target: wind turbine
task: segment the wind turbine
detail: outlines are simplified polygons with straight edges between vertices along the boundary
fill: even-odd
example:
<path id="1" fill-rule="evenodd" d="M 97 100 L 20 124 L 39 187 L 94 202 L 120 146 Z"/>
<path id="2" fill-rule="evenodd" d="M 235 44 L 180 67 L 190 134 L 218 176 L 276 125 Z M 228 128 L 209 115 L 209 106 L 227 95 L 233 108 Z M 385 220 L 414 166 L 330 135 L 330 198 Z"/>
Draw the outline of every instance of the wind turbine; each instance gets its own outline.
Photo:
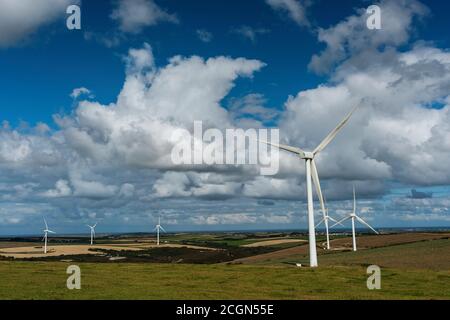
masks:
<path id="1" fill-rule="evenodd" d="M 160 220 L 160 216 L 158 219 L 158 223 L 154 229 L 152 230 L 157 232 L 157 244 L 159 247 L 160 243 L 160 230 L 163 230 L 161 231 L 166 232 L 164 228 L 161 225 Z"/>
<path id="2" fill-rule="evenodd" d="M 324 216 L 321 220 L 315 227 L 317 228 L 319 226 L 323 223 L 324 223 L 326 231 L 327 249 L 328 250 L 330 250 L 330 246 L 329 229 L 329 224 L 328 222 L 329 220 L 336 223 L 337 225 L 338 221 L 331 217 L 328 213 L 328 207 L 327 209 L 326 207 Z"/>
<path id="3" fill-rule="evenodd" d="M 90 243 L 91 247 L 93 245 L 93 241 L 95 237 L 95 228 L 97 224 L 96 222 L 93 226 L 87 225 L 90 229 L 91 231 Z"/>
<path id="4" fill-rule="evenodd" d="M 355 220 L 357 220 L 369 228 L 374 232 L 377 234 L 380 234 L 366 222 L 363 219 L 356 215 L 356 198 L 355 187 L 353 187 L 353 212 L 348 216 L 342 219 L 332 226 L 333 227 L 339 223 L 339 224 L 347 220 L 351 219 L 352 221 L 352 233 L 353 251 L 357 251 L 356 243 L 355 226 Z"/>
<path id="5" fill-rule="evenodd" d="M 296 147 L 278 144 L 274 144 L 269 142 L 261 141 L 266 144 L 273 146 L 285 151 L 295 154 L 306 161 L 306 182 L 307 192 L 308 214 L 309 238 L 310 267 L 318 267 L 316 244 L 314 217 L 313 197 L 312 188 L 312 183 L 311 179 L 313 180 L 320 202 L 322 211 L 324 218 L 326 215 L 325 208 L 318 174 L 314 159 L 335 137 L 348 121 L 357 107 L 354 107 L 351 111 L 337 126 L 337 127 L 328 134 L 325 138 L 312 152 L 308 152 Z"/>
<path id="6" fill-rule="evenodd" d="M 44 232 L 44 237 L 43 239 L 45 243 L 44 246 L 44 254 L 48 253 L 47 252 L 47 245 L 48 237 L 48 233 L 53 233 L 53 234 L 56 232 L 49 230 L 49 229 L 46 221 L 44 217 L 45 229 L 43 230 Z"/>

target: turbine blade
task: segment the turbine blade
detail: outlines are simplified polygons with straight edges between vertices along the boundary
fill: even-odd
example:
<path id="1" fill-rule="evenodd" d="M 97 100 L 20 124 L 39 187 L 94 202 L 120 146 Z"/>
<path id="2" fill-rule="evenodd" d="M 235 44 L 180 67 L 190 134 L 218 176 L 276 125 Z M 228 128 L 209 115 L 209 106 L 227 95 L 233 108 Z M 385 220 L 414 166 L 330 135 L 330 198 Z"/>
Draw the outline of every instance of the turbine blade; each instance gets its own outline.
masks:
<path id="1" fill-rule="evenodd" d="M 315 225 L 316 228 L 322 224 L 325 220 L 325 218 L 322 218 L 319 223 L 317 223 L 316 227 Z"/>
<path id="2" fill-rule="evenodd" d="M 156 227 L 152 230 L 153 232 L 157 231 L 158 228 Z"/>
<path id="3" fill-rule="evenodd" d="M 166 230 L 161 226 L 160 225 L 160 229 L 164 232 L 166 233 Z"/>
<path id="4" fill-rule="evenodd" d="M 336 222 L 335 223 L 340 225 L 343 226 L 345 226 L 343 224 L 339 222 L 335 219 L 330 216 L 328 216 L 328 219 L 332 221 L 332 222 Z"/>
<path id="5" fill-rule="evenodd" d="M 338 124 L 336 128 L 329 133 L 325 138 L 316 148 L 312 153 L 316 154 L 322 151 L 335 137 L 339 131 L 343 128 L 350 118 L 358 106 L 355 106 L 345 118 Z"/>
<path id="6" fill-rule="evenodd" d="M 43 218 L 46 228 L 47 230 L 48 228 L 48 226 L 45 218 Z"/>
<path id="7" fill-rule="evenodd" d="M 342 222 L 343 222 L 351 218 L 352 217 L 348 216 L 340 220 L 330 227 L 331 228 L 337 225 L 337 224 L 341 224 L 342 226 Z"/>
<path id="8" fill-rule="evenodd" d="M 49 230 L 46 231 L 53 234 L 55 234 L 56 232 Z"/>
<path id="9" fill-rule="evenodd" d="M 93 227 L 94 229 L 96 227 L 98 223 L 95 223 Z"/>
<path id="10" fill-rule="evenodd" d="M 354 197 L 353 202 L 353 213 L 357 214 L 356 213 L 356 198 L 355 187 L 353 184 L 353 199 Z"/>
<path id="11" fill-rule="evenodd" d="M 324 201 L 323 196 L 320 185 L 320 182 L 317 170 L 314 159 L 311 162 L 311 166 L 312 172 L 311 172 L 313 180 L 320 203 L 324 219 L 325 219 L 326 215 L 326 213 Z"/>
<path id="12" fill-rule="evenodd" d="M 343 226 L 344 226 L 342 223 L 333 218 L 329 216 L 328 218 L 333 222 L 335 222 L 335 223 L 340 225 Z"/>
<path id="13" fill-rule="evenodd" d="M 277 144 L 261 140 L 257 140 L 260 142 L 277 148 L 285 151 L 299 155 L 304 155 L 304 151 L 301 149 L 296 147 L 286 146 L 288 145 Z"/>
<path id="14" fill-rule="evenodd" d="M 361 218 L 357 216 L 356 215 L 356 219 L 360 222 L 365 225 L 369 228 L 374 232 L 377 234 L 379 234 L 379 232 L 378 232 L 373 228 L 366 222 Z"/>

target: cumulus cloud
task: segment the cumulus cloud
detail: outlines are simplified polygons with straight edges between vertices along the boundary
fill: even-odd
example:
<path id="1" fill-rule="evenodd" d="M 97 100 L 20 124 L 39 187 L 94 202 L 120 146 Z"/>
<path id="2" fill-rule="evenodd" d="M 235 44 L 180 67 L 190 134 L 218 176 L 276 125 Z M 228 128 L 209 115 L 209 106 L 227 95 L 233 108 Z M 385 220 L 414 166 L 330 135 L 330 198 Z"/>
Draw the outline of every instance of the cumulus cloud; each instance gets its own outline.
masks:
<path id="1" fill-rule="evenodd" d="M 72 218 L 83 217 L 94 211 L 99 214 L 103 211 L 126 207 L 130 210 L 142 211 L 147 206 L 147 202 L 155 199 L 192 196 L 208 200 L 215 200 L 233 197 L 242 184 L 231 180 L 223 185 L 223 179 L 218 175 L 209 174 L 168 172 L 162 177 L 159 170 L 183 170 L 172 164 L 170 157 L 174 141 L 171 134 L 180 127 L 190 131 L 194 120 L 204 120 L 205 125 L 224 128 L 232 126 L 232 117 L 220 103 L 233 87 L 237 77 L 250 77 L 265 65 L 260 61 L 241 58 L 220 57 L 205 59 L 197 56 L 187 57 L 176 56 L 164 67 L 156 67 L 150 44 L 144 44 L 142 48 L 130 49 L 124 61 L 126 65 L 125 82 L 116 102 L 109 105 L 104 105 L 96 101 L 77 100 L 73 114 L 64 116 L 58 115 L 54 117 L 59 129 L 53 130 L 29 129 L 25 130 L 13 129 L 5 122 L 0 132 L 0 166 L 11 175 L 10 180 L 31 180 L 37 184 L 30 193 L 35 195 L 26 199 L 31 202 L 44 198 L 57 208 Z M 86 90 L 78 88 L 73 94 L 81 99 Z M 19 198 L 16 193 L 9 193 L 8 201 Z"/>
<path id="2" fill-rule="evenodd" d="M 139 33 L 146 27 L 153 26 L 161 22 L 179 23 L 176 15 L 169 13 L 160 7 L 152 0 L 119 0 L 116 7 L 111 14 L 111 18 L 119 23 L 119 27 L 122 32 L 129 33 Z"/>
<path id="3" fill-rule="evenodd" d="M 285 13 L 296 23 L 301 26 L 309 26 L 310 24 L 308 19 L 306 15 L 306 9 L 308 4 L 309 6 L 309 1 L 289 0 L 266 0 L 266 3 L 270 6 L 275 10 Z"/>
<path id="4" fill-rule="evenodd" d="M 75 4 L 79 4 L 79 0 L 42 0 L 38 2 L 31 0 L 23 0 L 19 1 L 11 0 L 0 0 L 0 47 L 8 47 L 16 45 L 38 30 L 42 26 L 49 24 L 66 15 L 66 8 L 70 5 Z"/>
<path id="5" fill-rule="evenodd" d="M 57 181 L 55 185 L 55 189 L 53 189 L 49 190 L 42 194 L 46 197 L 54 198 L 57 197 L 66 197 L 71 195 L 72 191 L 67 180 L 66 180 L 61 179 Z"/>
<path id="6" fill-rule="evenodd" d="M 5 174 L 0 189 L 4 220 L 14 218 L 12 203 L 26 202 L 16 212 L 20 220 L 25 212 L 36 213 L 33 204 L 49 201 L 51 208 L 45 207 L 49 212 L 63 212 L 72 219 L 85 218 L 94 213 L 109 219 L 124 211 L 145 220 L 156 211 L 163 210 L 168 220 L 178 224 L 232 224 L 235 219 L 252 223 L 298 223 L 306 220 L 304 203 L 296 201 L 305 199 L 304 164 L 296 157 L 281 152 L 280 174 L 272 177 L 259 177 L 257 168 L 214 166 L 174 166 L 169 156 L 176 141 L 171 133 L 180 128 L 192 132 L 193 121 L 203 120 L 205 128 L 215 127 L 221 129 L 250 125 L 261 127 L 271 122 L 279 127 L 282 141 L 307 149 L 313 149 L 354 105 L 359 105 L 358 110 L 337 137 L 316 159 L 324 192 L 331 211 L 337 215 L 348 213 L 351 203 L 343 200 L 350 198 L 355 184 L 365 216 L 379 226 L 394 219 L 412 221 L 411 215 L 438 221 L 448 221 L 448 199 L 396 199 L 383 208 L 375 199 L 388 192 L 391 183 L 419 187 L 424 186 L 450 184 L 450 172 L 447 165 L 450 151 L 450 52 L 427 43 L 411 41 L 413 16 L 422 16 L 427 10 L 417 2 L 382 1 L 388 16 L 383 25 L 389 29 L 389 10 L 396 12 L 397 6 L 405 5 L 404 15 L 390 35 L 370 33 L 351 27 L 353 19 L 361 19 L 361 14 L 354 15 L 323 32 L 333 35 L 340 34 L 336 43 L 330 40 L 324 52 L 316 57 L 328 62 L 327 53 L 343 46 L 343 54 L 334 56 L 329 65 L 329 80 L 316 87 L 293 94 L 286 101 L 282 111 L 274 113 L 266 104 L 264 96 L 256 93 L 231 98 L 225 107 L 224 102 L 239 78 L 251 78 L 265 66 L 262 61 L 243 58 L 217 57 L 207 59 L 197 56 L 171 58 L 165 66 L 157 66 L 150 44 L 130 49 L 125 59 L 125 79 L 116 101 L 107 105 L 97 101 L 78 100 L 73 114 L 55 117 L 58 129 L 53 130 L 40 124 L 40 128 L 14 129 L 5 122 L 0 130 L 0 168 Z"/>
<path id="7" fill-rule="evenodd" d="M 329 72 L 335 66 L 349 57 L 363 50 L 376 50 L 381 46 L 396 47 L 406 43 L 411 37 L 413 22 L 426 16 L 429 12 L 428 8 L 416 0 L 403 0 L 397 1 L 385 0 L 376 4 L 381 8 L 382 29 L 373 31 L 367 28 L 366 22 L 368 17 L 366 10 L 363 8 L 357 10 L 357 14 L 351 16 L 336 25 L 326 29 L 319 28 L 318 33 L 318 40 L 326 45 L 326 48 L 320 53 L 313 56 L 309 65 L 310 69 L 320 74 Z M 360 63 L 366 63 L 361 60 Z"/>
<path id="8" fill-rule="evenodd" d="M 263 124 L 273 121 L 280 113 L 277 109 L 266 107 L 267 100 L 262 94 L 256 93 L 251 93 L 239 98 L 234 98 L 230 99 L 230 104 L 228 109 L 238 127 L 246 128 L 256 128 L 263 127 Z"/>

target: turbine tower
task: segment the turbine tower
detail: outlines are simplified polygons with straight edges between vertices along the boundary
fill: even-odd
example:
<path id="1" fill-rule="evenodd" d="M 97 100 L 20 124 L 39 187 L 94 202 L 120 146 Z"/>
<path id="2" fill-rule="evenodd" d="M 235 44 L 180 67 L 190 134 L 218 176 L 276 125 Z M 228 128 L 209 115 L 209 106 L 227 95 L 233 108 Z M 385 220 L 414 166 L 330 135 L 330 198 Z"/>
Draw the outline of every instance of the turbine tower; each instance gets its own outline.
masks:
<path id="1" fill-rule="evenodd" d="M 160 220 L 160 216 L 158 219 L 158 223 L 154 229 L 152 230 L 157 232 L 157 244 L 159 247 L 160 243 L 160 230 L 163 230 L 161 231 L 166 232 L 164 228 L 161 225 Z"/>
<path id="2" fill-rule="evenodd" d="M 90 231 L 90 243 L 91 247 L 93 245 L 93 241 L 95 237 L 95 228 L 97 224 L 96 222 L 93 226 L 87 225 L 90 229 L 91 233 Z"/>
<path id="3" fill-rule="evenodd" d="M 324 218 L 326 215 L 325 208 L 318 174 L 315 162 L 315 157 L 334 139 L 337 134 L 344 126 L 346 124 L 357 107 L 354 107 L 351 111 L 337 126 L 334 130 L 329 133 L 325 138 L 312 152 L 308 152 L 296 147 L 278 144 L 274 144 L 269 142 L 261 141 L 266 144 L 273 146 L 296 155 L 301 159 L 305 160 L 306 166 L 306 178 L 307 196 L 309 241 L 309 245 L 310 267 L 318 267 L 317 255 L 315 231 L 314 216 L 312 181 L 313 180 L 319 199 Z"/>
<path id="4" fill-rule="evenodd" d="M 49 230 L 49 229 L 46 221 L 44 217 L 45 229 L 43 230 L 44 232 L 44 236 L 43 240 L 45 244 L 44 245 L 44 254 L 48 253 L 47 252 L 47 245 L 48 237 L 48 233 L 53 233 L 53 234 L 56 232 Z"/>
<path id="5" fill-rule="evenodd" d="M 366 222 L 356 214 L 356 198 L 355 187 L 353 187 L 353 212 L 348 216 L 342 219 L 332 226 L 333 227 L 339 223 L 340 224 L 345 221 L 351 219 L 352 221 L 352 235 L 353 251 L 357 251 L 356 243 L 355 224 L 355 219 L 369 228 L 374 232 L 377 234 L 380 234 Z"/>

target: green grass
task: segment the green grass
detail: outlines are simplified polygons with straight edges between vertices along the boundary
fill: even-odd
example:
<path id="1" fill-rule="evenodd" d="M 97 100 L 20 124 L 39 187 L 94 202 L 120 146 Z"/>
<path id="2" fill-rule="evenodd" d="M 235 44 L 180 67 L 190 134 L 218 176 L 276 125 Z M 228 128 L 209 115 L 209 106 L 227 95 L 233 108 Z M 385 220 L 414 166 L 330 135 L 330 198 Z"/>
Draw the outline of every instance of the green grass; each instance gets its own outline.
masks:
<path id="1" fill-rule="evenodd" d="M 441 239 L 443 240 L 424 241 L 406 244 L 377 248 L 361 250 L 354 252 L 349 251 L 343 252 L 333 252 L 324 254 L 319 256 L 319 261 L 322 266 L 365 266 L 373 264 L 383 267 L 389 268 L 412 269 L 445 270 L 450 270 L 450 239 Z M 302 255 L 298 255 L 283 259 L 273 260 L 269 262 L 263 262 L 263 264 L 272 264 L 292 262 L 302 262 L 306 263 L 309 257 Z"/>
<path id="2" fill-rule="evenodd" d="M 266 262 L 256 265 L 194 264 L 116 263 L 103 263 L 73 262 L 81 267 L 82 275 L 82 290 L 67 290 L 66 285 L 67 276 L 66 269 L 69 263 L 57 262 L 0 261 L 0 299 L 450 299 L 450 239 L 419 242 L 364 250 L 356 252 L 336 252 L 319 255 L 320 268 L 314 269 L 292 267 L 285 262 L 307 262 L 307 257 L 302 255 Z M 373 264 L 381 266 L 381 276 L 382 290 L 369 291 L 366 286 L 366 266 Z M 202 241 L 221 240 L 207 235 Z M 246 241 L 250 239 L 237 239 L 229 241 Z"/>
<path id="3" fill-rule="evenodd" d="M 82 273 L 82 290 L 70 290 L 66 288 L 66 269 L 69 264 L 60 262 L 13 262 L 1 261 L 0 266 L 0 299 L 450 299 L 450 271 L 433 272 L 418 270 L 382 269 L 382 290 L 371 291 L 366 288 L 367 270 L 363 267 L 322 267 L 318 269 L 298 268 L 283 266 L 229 265 L 138 264 L 125 263 L 113 264 L 79 263 Z"/>

